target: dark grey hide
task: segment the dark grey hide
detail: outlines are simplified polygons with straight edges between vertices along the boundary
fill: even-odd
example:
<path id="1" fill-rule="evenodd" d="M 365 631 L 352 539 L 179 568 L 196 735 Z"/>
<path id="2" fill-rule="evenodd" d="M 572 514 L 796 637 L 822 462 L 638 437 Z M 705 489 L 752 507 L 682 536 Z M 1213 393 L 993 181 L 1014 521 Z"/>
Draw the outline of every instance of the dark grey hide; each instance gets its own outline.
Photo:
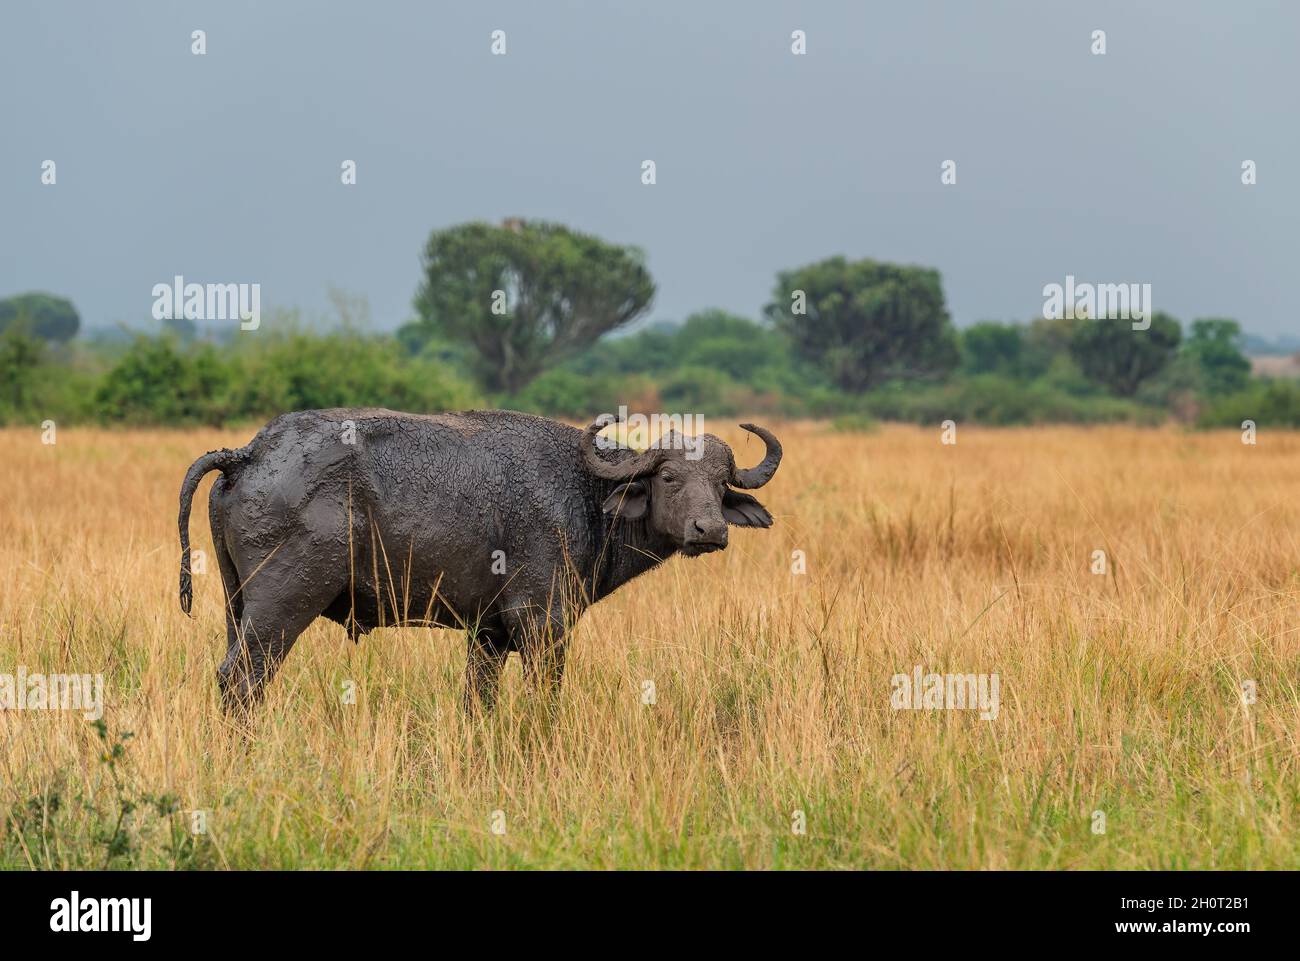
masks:
<path id="1" fill-rule="evenodd" d="M 304 628 L 321 615 L 346 626 L 354 639 L 380 625 L 417 624 L 465 629 L 470 637 L 465 706 L 492 705 L 502 665 L 511 651 L 520 652 L 530 681 L 543 690 L 557 688 L 564 672 L 564 636 L 584 609 L 677 552 L 693 556 L 726 547 L 729 525 L 769 527 L 773 519 L 756 499 L 735 489 L 760 487 L 774 475 L 782 453 L 776 438 L 760 427 L 741 425 L 765 441 L 765 459 L 753 469 L 737 469 L 729 446 L 708 434 L 693 453 L 672 433 L 649 450 L 603 449 L 602 419 L 583 431 L 543 418 L 504 410 L 420 416 L 379 409 L 339 409 L 285 414 L 272 420 L 245 448 L 208 452 L 189 468 L 180 491 L 181 607 L 188 614 L 192 601 L 188 524 L 193 494 L 203 474 L 219 469 L 209 500 L 209 516 L 226 602 L 227 654 L 217 673 L 226 710 L 253 705 Z"/>

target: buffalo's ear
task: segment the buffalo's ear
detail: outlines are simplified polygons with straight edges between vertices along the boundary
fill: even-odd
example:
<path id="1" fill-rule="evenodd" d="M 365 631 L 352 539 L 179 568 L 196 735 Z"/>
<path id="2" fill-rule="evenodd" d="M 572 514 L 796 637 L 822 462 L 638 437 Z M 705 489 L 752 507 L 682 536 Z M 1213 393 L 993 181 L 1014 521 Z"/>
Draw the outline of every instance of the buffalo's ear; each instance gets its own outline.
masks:
<path id="1" fill-rule="evenodd" d="M 629 520 L 637 520 L 645 515 L 648 505 L 648 490 L 642 481 L 634 481 L 618 485 L 602 504 L 602 512 Z"/>
<path id="2" fill-rule="evenodd" d="M 722 513 L 725 520 L 732 525 L 743 527 L 759 527 L 766 528 L 772 526 L 773 518 L 765 507 L 752 496 L 727 488 L 722 500 Z"/>

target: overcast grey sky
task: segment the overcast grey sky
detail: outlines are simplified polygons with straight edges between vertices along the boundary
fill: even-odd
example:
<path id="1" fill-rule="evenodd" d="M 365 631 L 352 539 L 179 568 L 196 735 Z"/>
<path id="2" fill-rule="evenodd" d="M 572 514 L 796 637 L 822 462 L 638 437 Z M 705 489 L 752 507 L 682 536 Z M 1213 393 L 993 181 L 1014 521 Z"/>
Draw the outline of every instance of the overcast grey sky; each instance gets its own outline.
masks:
<path id="1" fill-rule="evenodd" d="M 1180 317 L 1232 315 L 1257 334 L 1295 333 L 1296 234 L 1300 223 L 1300 4 L 1280 2 L 1043 3 L 821 2 L 460 3 L 46 2 L 6 0 L 0 11 L 0 296 L 37 288 L 71 297 L 88 325 L 151 326 L 152 286 L 182 273 L 187 281 L 261 283 L 263 304 L 325 312 L 329 286 L 368 297 L 377 325 L 392 328 L 408 318 L 428 231 L 472 219 L 547 218 L 645 249 L 660 291 L 650 317 L 675 320 L 709 305 L 757 316 L 779 270 L 835 254 L 925 264 L 941 270 L 954 320 L 1027 319 L 1041 311 L 1043 286 L 1073 274 L 1081 281 L 1152 283 L 1154 306 Z M 491 30 L 507 31 L 507 55 L 490 55 Z M 358 162 L 357 186 L 340 184 L 342 160 Z M 1258 163 L 1258 185 L 1241 185 L 1241 161 Z M 57 186 L 40 184 L 42 160 L 57 162 Z M 192 30 L 207 31 L 207 55 L 190 54 Z M 807 55 L 790 53 L 793 29 L 807 31 Z M 642 160 L 656 161 L 658 184 L 641 185 Z M 957 185 L 941 185 L 940 164 L 957 161 Z M 1106 31 L 1107 55 L 1091 54 L 1092 30 Z"/>

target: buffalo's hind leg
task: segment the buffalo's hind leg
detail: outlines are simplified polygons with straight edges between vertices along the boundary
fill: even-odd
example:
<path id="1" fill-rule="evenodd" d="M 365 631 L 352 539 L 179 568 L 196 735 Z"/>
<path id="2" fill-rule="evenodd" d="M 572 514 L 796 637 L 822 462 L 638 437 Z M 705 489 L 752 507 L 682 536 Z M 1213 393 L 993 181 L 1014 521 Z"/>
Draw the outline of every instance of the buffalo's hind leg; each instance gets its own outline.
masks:
<path id="1" fill-rule="evenodd" d="M 238 627 L 243 608 L 243 596 L 239 589 L 239 575 L 225 541 L 225 521 L 221 504 L 226 489 L 224 475 L 219 475 L 215 481 L 209 499 L 209 514 L 210 526 L 218 568 L 222 583 L 227 640 L 227 657 L 237 647 L 239 640 Z"/>
<path id="2" fill-rule="evenodd" d="M 335 577 L 304 578 L 304 572 L 320 568 L 319 553 L 308 544 L 295 550 L 285 545 L 260 566 L 241 586 L 242 612 L 237 629 L 236 643 L 230 647 L 218 671 L 223 707 L 227 713 L 248 711 L 260 701 L 267 683 L 272 679 L 298 637 L 334 600 L 346 582 L 346 570 Z"/>

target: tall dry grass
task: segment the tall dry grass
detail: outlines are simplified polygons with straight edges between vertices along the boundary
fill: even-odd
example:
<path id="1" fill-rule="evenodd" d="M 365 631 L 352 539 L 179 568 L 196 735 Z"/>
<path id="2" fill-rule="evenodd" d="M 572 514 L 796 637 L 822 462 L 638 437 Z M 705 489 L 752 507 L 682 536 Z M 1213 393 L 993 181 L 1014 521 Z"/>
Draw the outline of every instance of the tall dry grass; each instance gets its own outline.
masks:
<path id="1" fill-rule="evenodd" d="M 115 432 L 69 429 L 45 447 L 36 431 L 0 431 L 0 668 L 105 674 L 105 737 L 73 712 L 0 712 L 0 863 L 11 867 L 150 866 L 236 867 L 1009 868 L 1295 867 L 1300 864 L 1300 705 L 1296 681 L 1300 668 L 1300 435 L 1266 433 L 1250 448 L 1236 434 L 1118 429 L 961 430 L 956 447 L 940 446 L 938 431 L 891 427 L 872 434 L 837 434 L 818 424 L 784 424 L 785 465 L 760 496 L 778 518 L 772 531 L 736 531 L 725 554 L 671 561 L 590 610 L 572 638 L 566 687 L 553 713 L 530 698 L 512 658 L 502 702 L 490 718 L 468 723 L 459 711 L 465 643 L 452 631 L 381 629 L 354 646 L 336 624 L 317 621 L 298 642 L 248 737 L 227 727 L 218 710 L 213 671 L 224 651 L 221 591 L 214 567 L 197 579 L 194 620 L 177 609 L 176 497 L 183 469 L 203 450 L 245 442 L 252 432 Z M 966 711 L 894 711 L 890 677 L 923 670 L 999 674 L 1002 706 L 995 722 Z M 212 550 L 202 507 L 193 521 L 195 548 Z M 723 432 L 748 462 L 760 455 L 735 429 Z M 208 812 L 205 834 L 191 834 L 191 810 Z M 1096 549 L 1107 552 L 1108 574 L 1089 571 Z M 1243 703 L 1241 682 L 1255 681 L 1257 702 Z M 654 681 L 657 704 L 642 704 L 643 682 Z M 806 574 L 792 574 L 792 551 L 806 556 Z M 345 681 L 355 683 L 355 705 L 340 697 Z"/>

